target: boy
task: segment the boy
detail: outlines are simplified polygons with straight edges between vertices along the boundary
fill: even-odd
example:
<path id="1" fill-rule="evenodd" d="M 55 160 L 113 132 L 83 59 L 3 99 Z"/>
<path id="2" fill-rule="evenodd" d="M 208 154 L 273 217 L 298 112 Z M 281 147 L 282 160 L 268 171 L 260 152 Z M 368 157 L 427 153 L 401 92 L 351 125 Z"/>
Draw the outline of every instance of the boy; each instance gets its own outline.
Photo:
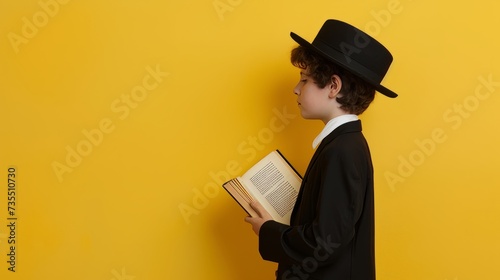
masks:
<path id="1" fill-rule="evenodd" d="M 392 61 L 392 56 L 388 50 L 373 38 L 349 24 L 336 20 L 327 20 L 311 44 L 292 32 L 291 37 L 300 45 L 292 51 L 291 63 L 300 69 L 300 80 L 294 89 L 302 117 L 306 119 L 319 119 L 325 123 L 325 127 L 312 143 L 316 150 L 305 173 L 300 191 L 292 215 L 290 225 L 284 225 L 272 220 L 267 212 L 258 203 L 251 205 L 261 217 L 245 217 L 259 237 L 259 252 L 264 259 L 278 263 L 277 279 L 375 280 L 374 241 L 374 190 L 373 169 L 369 148 L 361 131 L 361 124 L 358 116 L 365 111 L 373 100 L 376 91 L 393 98 L 398 95 L 380 84 Z"/>

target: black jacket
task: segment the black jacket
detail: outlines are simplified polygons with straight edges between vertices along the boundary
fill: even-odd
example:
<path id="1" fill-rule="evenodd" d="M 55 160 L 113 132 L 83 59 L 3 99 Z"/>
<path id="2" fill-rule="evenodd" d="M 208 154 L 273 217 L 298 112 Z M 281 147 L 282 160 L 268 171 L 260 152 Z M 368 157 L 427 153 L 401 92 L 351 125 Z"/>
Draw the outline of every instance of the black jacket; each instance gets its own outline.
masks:
<path id="1" fill-rule="evenodd" d="M 375 278 L 374 243 L 374 211 L 373 168 L 369 148 L 361 131 L 361 121 L 347 122 L 338 127 L 323 140 L 312 157 L 303 179 L 300 192 L 292 214 L 290 226 L 271 221 L 264 223 L 259 231 L 259 250 L 262 257 L 267 260 L 279 263 L 276 279 L 290 279 L 374 280 Z"/>

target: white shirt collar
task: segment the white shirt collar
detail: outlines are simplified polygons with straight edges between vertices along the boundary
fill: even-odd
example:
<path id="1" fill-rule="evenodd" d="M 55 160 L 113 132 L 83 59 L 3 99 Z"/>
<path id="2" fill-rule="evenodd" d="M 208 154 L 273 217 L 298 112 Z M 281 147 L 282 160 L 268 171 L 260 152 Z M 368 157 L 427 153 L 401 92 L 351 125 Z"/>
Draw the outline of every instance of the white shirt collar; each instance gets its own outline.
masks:
<path id="1" fill-rule="evenodd" d="M 346 114 L 334 118 L 329 121 L 325 126 L 321 132 L 314 140 L 312 144 L 314 150 L 315 149 L 316 149 L 323 139 L 336 129 L 336 128 L 345 123 L 359 120 L 358 116 L 353 114 Z"/>

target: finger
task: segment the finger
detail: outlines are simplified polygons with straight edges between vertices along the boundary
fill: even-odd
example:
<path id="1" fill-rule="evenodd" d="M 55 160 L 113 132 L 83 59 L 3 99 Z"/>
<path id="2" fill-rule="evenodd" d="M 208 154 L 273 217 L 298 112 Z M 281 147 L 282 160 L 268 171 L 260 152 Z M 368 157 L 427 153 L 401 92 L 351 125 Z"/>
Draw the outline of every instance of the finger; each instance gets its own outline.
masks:
<path id="1" fill-rule="evenodd" d="M 259 216 L 260 217 L 266 220 L 272 219 L 272 217 L 264 207 L 257 201 L 255 201 L 250 204 L 252 208 L 256 211 Z"/>
<path id="2" fill-rule="evenodd" d="M 254 217 L 248 216 L 244 218 L 244 220 L 245 222 L 253 224 L 253 223 L 257 217 Z"/>
<path id="3" fill-rule="evenodd" d="M 262 213 L 265 212 L 266 212 L 262 205 L 257 201 L 254 201 L 250 203 L 250 207 L 251 206 L 253 210 L 255 210 L 260 217 L 262 217 Z"/>

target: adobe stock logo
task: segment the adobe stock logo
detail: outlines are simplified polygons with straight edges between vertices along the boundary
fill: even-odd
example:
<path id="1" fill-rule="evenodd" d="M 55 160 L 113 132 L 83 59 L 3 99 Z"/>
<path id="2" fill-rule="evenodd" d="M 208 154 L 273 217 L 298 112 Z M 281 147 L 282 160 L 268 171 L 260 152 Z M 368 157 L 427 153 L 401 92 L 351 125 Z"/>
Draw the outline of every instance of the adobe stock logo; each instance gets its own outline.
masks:
<path id="1" fill-rule="evenodd" d="M 386 7 L 379 10 L 371 10 L 369 15 L 373 18 L 365 24 L 364 32 L 371 33 L 373 37 L 377 37 L 382 31 L 382 29 L 388 27 L 392 21 L 394 15 L 398 15 L 403 11 L 404 7 L 399 0 L 391 0 L 387 3 Z M 358 54 L 371 43 L 371 38 L 358 31 L 354 38 L 354 46 L 346 42 L 342 42 L 339 46 L 346 59 L 347 63 L 351 63 L 352 60 L 351 57 L 354 53 Z"/>
<path id="2" fill-rule="evenodd" d="M 136 276 L 130 275 L 129 276 L 123 267 L 119 273 L 116 269 L 114 269 L 110 272 L 112 273 L 114 277 L 110 280 L 134 280 Z"/>
<path id="3" fill-rule="evenodd" d="M 221 22 L 225 19 L 224 14 L 228 12 L 233 12 L 235 8 L 242 4 L 243 0 L 216 0 L 212 2 L 214 8 Z"/>
<path id="4" fill-rule="evenodd" d="M 223 183 L 238 175 L 242 170 L 241 162 L 234 160 L 230 160 L 225 164 L 225 169 L 215 172 L 209 170 L 208 175 L 212 179 L 201 188 L 192 188 L 193 195 L 190 203 L 181 203 L 177 206 L 186 224 L 190 224 L 193 215 L 199 215 L 200 211 L 208 207 L 210 200 L 218 196 Z M 257 152 L 265 149 L 266 145 L 271 143 L 274 140 L 275 134 L 282 132 L 291 122 L 297 115 L 289 113 L 285 105 L 281 111 L 274 107 L 272 110 L 274 116 L 269 121 L 268 126 L 264 127 L 258 131 L 256 135 L 250 136 L 236 147 L 238 154 L 246 156 L 246 162 L 251 162 L 257 156 Z"/>
<path id="5" fill-rule="evenodd" d="M 314 273 L 318 268 L 321 262 L 325 262 L 334 254 L 335 250 L 340 247 L 341 243 L 333 243 L 329 235 L 326 240 L 322 240 L 320 237 L 316 238 L 316 243 L 318 244 L 314 250 L 312 256 L 307 257 L 303 259 L 300 265 L 295 264 L 288 270 L 283 273 L 282 279 L 296 280 L 307 279 L 309 278 L 310 274 Z"/>
<path id="6" fill-rule="evenodd" d="M 397 159 L 398 165 L 396 171 L 386 171 L 384 175 L 387 182 L 390 188 L 394 193 L 396 185 L 405 182 L 407 178 L 414 174 L 418 167 L 422 166 L 428 158 L 432 156 L 437 150 L 439 146 L 446 142 L 449 138 L 447 130 L 458 130 L 463 124 L 465 120 L 471 118 L 472 114 L 480 108 L 481 103 L 489 99 L 496 90 L 500 87 L 500 82 L 493 81 L 493 75 L 489 73 L 488 77 L 480 76 L 477 78 L 479 82 L 472 93 L 465 97 L 462 101 L 451 106 L 442 113 L 442 119 L 449 127 L 442 126 L 436 127 L 432 129 L 428 137 L 421 138 L 414 140 L 415 147 L 407 156 L 399 155 Z"/>
<path id="7" fill-rule="evenodd" d="M 54 172 L 60 183 L 63 181 L 63 175 L 73 172 L 75 168 L 81 165 L 84 159 L 90 155 L 94 150 L 94 148 L 99 146 L 103 142 L 106 135 L 114 131 L 116 127 L 116 121 L 108 117 L 104 117 L 98 123 L 97 127 L 89 130 L 85 128 L 81 131 L 83 138 L 74 145 L 65 145 L 66 152 L 65 161 L 62 163 L 58 161 L 53 161 L 51 165 Z M 169 73 L 161 71 L 159 64 L 154 68 L 148 65 L 145 69 L 147 73 L 142 79 L 142 83 L 133 87 L 129 94 L 124 94 L 112 101 L 110 106 L 111 112 L 117 114 L 116 117 L 122 121 L 130 117 L 131 111 L 135 109 L 148 98 L 150 93 L 157 89 L 164 79 Z"/>
<path id="8" fill-rule="evenodd" d="M 70 0 L 48 0 L 46 1 L 42 0 L 38 2 L 40 9 L 31 16 L 31 18 L 21 17 L 22 25 L 20 34 L 9 32 L 7 36 L 12 47 L 15 53 L 18 54 L 20 51 L 20 46 L 23 44 L 28 44 L 29 40 L 34 38 L 38 34 L 39 30 L 45 27 L 49 23 L 50 19 L 54 18 L 60 11 L 62 5 L 66 5 Z"/>

